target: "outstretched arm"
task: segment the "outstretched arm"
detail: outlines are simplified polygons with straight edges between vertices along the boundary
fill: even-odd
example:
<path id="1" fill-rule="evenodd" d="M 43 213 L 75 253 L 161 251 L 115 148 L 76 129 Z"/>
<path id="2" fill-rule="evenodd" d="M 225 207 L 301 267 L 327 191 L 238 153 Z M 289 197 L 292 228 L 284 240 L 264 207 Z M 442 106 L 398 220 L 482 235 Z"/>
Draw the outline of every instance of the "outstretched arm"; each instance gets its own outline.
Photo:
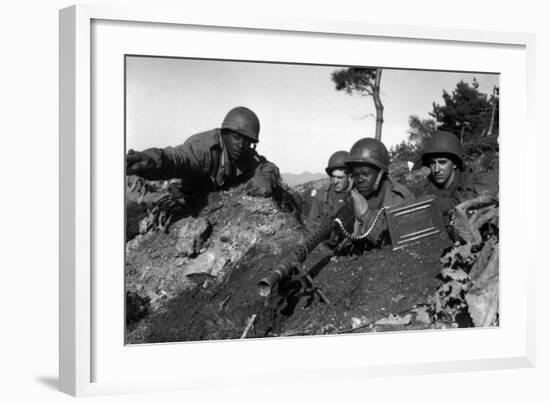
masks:
<path id="1" fill-rule="evenodd" d="M 150 148 L 140 152 L 130 150 L 126 157 L 126 175 L 137 175 L 149 180 L 156 180 L 176 178 L 184 178 L 187 176 L 201 171 L 207 155 L 198 152 L 187 145 L 185 144 L 175 147 L 168 147 L 163 149 L 157 148 Z"/>

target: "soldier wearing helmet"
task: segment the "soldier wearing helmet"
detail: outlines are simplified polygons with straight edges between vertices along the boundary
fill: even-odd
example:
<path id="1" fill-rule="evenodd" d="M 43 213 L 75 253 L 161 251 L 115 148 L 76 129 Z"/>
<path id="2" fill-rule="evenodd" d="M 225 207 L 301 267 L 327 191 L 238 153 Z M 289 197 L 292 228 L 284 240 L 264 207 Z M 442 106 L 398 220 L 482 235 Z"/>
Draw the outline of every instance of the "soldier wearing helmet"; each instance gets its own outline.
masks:
<path id="1" fill-rule="evenodd" d="M 346 165 L 351 171 L 354 187 L 351 191 L 351 196 L 355 218 L 354 235 L 362 235 L 368 232 L 367 240 L 377 246 L 387 238 L 387 226 L 384 218 L 379 218 L 383 208 L 399 204 L 406 201 L 413 200 L 414 196 L 410 190 L 404 186 L 391 180 L 388 175 L 390 158 L 385 145 L 379 140 L 372 138 L 363 138 L 352 146 Z"/>
<path id="2" fill-rule="evenodd" d="M 438 131 L 427 142 L 422 155 L 422 164 L 430 169 L 430 174 L 425 180 L 415 187 L 415 192 L 418 196 L 423 195 L 434 195 L 439 206 L 443 213 L 447 218 L 456 205 L 467 199 L 472 198 L 489 189 L 489 186 L 483 183 L 470 171 L 466 171 L 463 155 L 464 151 L 459 139 L 455 134 L 445 131 Z"/>
<path id="3" fill-rule="evenodd" d="M 334 217 L 336 213 L 343 204 L 348 196 L 351 189 L 351 179 L 349 171 L 345 164 L 349 154 L 347 151 L 336 151 L 329 159 L 328 164 L 325 170 L 330 178 L 330 185 L 317 190 L 313 190 L 311 194 L 313 198 L 311 208 L 308 215 L 307 221 L 307 225 L 310 230 L 317 228 L 323 219 L 327 217 Z"/>
<path id="4" fill-rule="evenodd" d="M 259 140 L 260 122 L 255 113 L 246 107 L 236 107 L 228 112 L 219 128 L 193 135 L 182 144 L 176 147 L 152 148 L 139 152 L 130 150 L 126 157 L 126 175 L 136 175 L 149 180 L 156 180 L 177 178 L 181 180 L 181 189 L 184 194 L 192 194 L 199 191 L 207 191 L 225 188 L 247 182 L 248 194 L 255 196 L 271 196 L 279 183 L 279 169 L 256 152 L 255 147 Z"/>
<path id="5" fill-rule="evenodd" d="M 456 184 L 459 173 L 463 168 L 463 162 L 462 158 L 464 152 L 461 143 L 457 136 L 449 132 L 441 131 L 433 135 L 427 143 L 422 156 L 422 161 L 424 165 L 430 168 L 430 178 L 434 186 L 440 189 L 446 189 L 451 187 Z"/>

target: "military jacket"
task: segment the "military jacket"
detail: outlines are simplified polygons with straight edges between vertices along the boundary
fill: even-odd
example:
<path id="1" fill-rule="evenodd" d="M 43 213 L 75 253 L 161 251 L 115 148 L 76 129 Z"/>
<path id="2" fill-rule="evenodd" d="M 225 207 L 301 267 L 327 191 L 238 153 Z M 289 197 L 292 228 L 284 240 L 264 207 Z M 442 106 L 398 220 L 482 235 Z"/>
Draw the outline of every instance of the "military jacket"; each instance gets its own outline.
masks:
<path id="1" fill-rule="evenodd" d="M 450 216 L 450 212 L 459 204 L 466 200 L 479 196 L 482 192 L 487 192 L 496 194 L 499 190 L 496 186 L 486 182 L 477 175 L 470 171 L 463 171 L 456 174 L 452 184 L 447 188 L 439 188 L 432 180 L 431 175 L 423 180 L 419 185 L 415 186 L 414 192 L 417 197 L 428 195 L 432 195 L 436 197 L 436 202 L 443 213 L 447 220 Z"/>
<path id="2" fill-rule="evenodd" d="M 231 161 L 223 143 L 220 129 L 215 129 L 190 136 L 183 144 L 175 147 L 160 148 L 152 148 L 142 151 L 154 161 L 155 167 L 142 175 L 145 179 L 154 180 L 177 178 L 181 179 L 183 193 L 190 193 L 201 190 L 212 190 L 221 189 L 243 183 L 251 179 L 266 189 L 264 194 L 269 196 L 279 181 L 279 170 L 274 164 L 269 162 L 252 149 L 248 150 L 237 163 Z"/>
<path id="3" fill-rule="evenodd" d="M 330 218 L 335 216 L 337 211 L 344 205 L 347 197 L 349 197 L 349 191 L 336 192 L 332 184 L 313 191 L 312 192 L 313 199 L 306 223 L 309 229 L 312 230 L 318 227 L 326 218 Z"/>

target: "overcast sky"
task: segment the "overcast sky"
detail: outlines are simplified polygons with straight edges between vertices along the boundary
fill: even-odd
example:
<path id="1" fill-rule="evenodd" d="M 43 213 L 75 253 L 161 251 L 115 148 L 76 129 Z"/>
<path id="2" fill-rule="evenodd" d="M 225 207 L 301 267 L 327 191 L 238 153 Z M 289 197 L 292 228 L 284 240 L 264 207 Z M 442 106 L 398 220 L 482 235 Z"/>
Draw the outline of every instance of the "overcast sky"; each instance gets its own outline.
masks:
<path id="1" fill-rule="evenodd" d="M 236 106 L 248 106 L 258 115 L 261 125 L 258 152 L 277 164 L 283 173 L 323 172 L 330 154 L 338 150 L 349 150 L 354 142 L 364 137 L 374 137 L 375 119 L 366 115 L 376 114 L 372 98 L 346 94 L 335 90 L 330 73 L 342 67 L 160 58 L 138 57 L 127 57 L 126 69 L 127 89 L 127 149 L 141 150 L 151 147 L 175 146 L 183 142 L 192 134 L 219 127 L 227 111 Z M 425 119 L 432 108 L 432 101 L 442 103 L 442 89 L 451 92 L 460 80 L 471 82 L 475 76 L 483 93 L 491 93 L 494 85 L 498 85 L 498 75 L 493 74 L 398 70 L 384 69 L 381 84 L 381 96 L 384 107 L 384 121 L 382 139 L 388 148 L 406 139 L 409 116 L 415 114 Z"/>

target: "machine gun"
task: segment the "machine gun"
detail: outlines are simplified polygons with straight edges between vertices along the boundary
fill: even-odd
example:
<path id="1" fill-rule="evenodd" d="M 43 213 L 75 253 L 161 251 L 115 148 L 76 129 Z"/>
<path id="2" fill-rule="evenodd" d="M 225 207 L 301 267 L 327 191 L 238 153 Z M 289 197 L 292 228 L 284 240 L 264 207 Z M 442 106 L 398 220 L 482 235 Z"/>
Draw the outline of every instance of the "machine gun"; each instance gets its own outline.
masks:
<path id="1" fill-rule="evenodd" d="M 303 270 L 301 266 L 306 259 L 308 254 L 323 241 L 328 238 L 333 231 L 339 232 L 345 238 L 354 242 L 366 239 L 384 214 L 392 245 L 394 250 L 401 248 L 421 239 L 444 232 L 444 227 L 442 214 L 432 195 L 424 198 L 388 207 L 381 208 L 375 218 L 370 228 L 362 235 L 354 235 L 354 213 L 351 198 L 340 208 L 335 217 L 326 221 L 313 233 L 307 237 L 303 244 L 299 245 L 272 270 L 270 274 L 258 283 L 258 291 L 261 296 L 267 297 L 275 285 L 299 272 L 301 279 L 318 294 L 323 301 L 328 304 L 328 299 L 315 284 L 309 273 Z"/>
<path id="2" fill-rule="evenodd" d="M 281 281 L 286 279 L 295 274 L 298 273 L 308 286 L 312 288 L 326 304 L 330 303 L 328 299 L 314 282 L 309 273 L 303 270 L 302 264 L 306 259 L 309 253 L 317 247 L 322 242 L 330 237 L 331 233 L 335 230 L 339 230 L 339 226 L 344 226 L 349 230 L 353 231 L 354 216 L 353 207 L 350 201 L 342 206 L 336 214 L 336 218 L 326 219 L 316 231 L 306 237 L 304 243 L 297 246 L 271 271 L 269 275 L 262 279 L 258 284 L 258 291 L 261 296 L 265 297 L 269 296 L 273 287 Z"/>

